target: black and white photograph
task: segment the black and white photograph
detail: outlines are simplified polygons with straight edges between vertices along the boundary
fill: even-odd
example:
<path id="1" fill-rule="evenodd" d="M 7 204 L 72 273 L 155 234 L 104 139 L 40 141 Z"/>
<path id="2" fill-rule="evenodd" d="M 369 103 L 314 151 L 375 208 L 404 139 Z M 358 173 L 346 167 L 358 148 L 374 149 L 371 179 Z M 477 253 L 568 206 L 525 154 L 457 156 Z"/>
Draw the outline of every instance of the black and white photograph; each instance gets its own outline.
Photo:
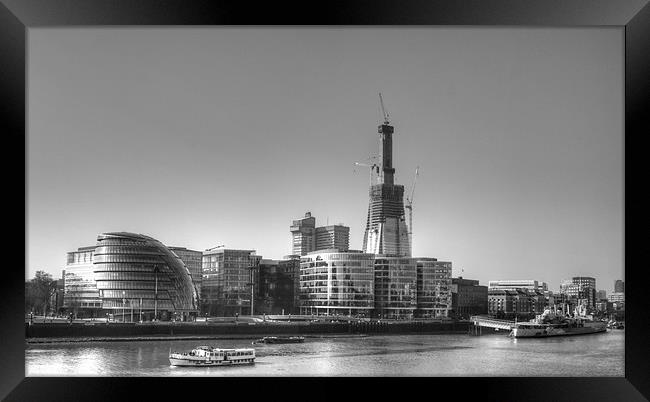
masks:
<path id="1" fill-rule="evenodd" d="M 108 28 L 38 28 L 29 32 L 27 173 L 28 191 L 28 255 L 25 314 L 29 325 L 26 355 L 26 375 L 213 376 L 394 376 L 624 376 L 625 286 L 623 259 L 623 30 L 618 28 L 401 28 L 231 27 L 202 29 Z"/>
<path id="2" fill-rule="evenodd" d="M 27 22 L 24 34 L 24 309 L 23 316 L 25 380 L 109 378 L 227 381 L 243 377 L 295 378 L 416 377 L 438 380 L 544 378 L 552 389 L 554 380 L 601 381 L 603 386 L 633 375 L 630 357 L 640 313 L 638 276 L 630 271 L 628 221 L 629 130 L 632 113 L 630 83 L 641 79 L 630 58 L 638 53 L 638 33 L 616 23 L 545 23 L 543 18 L 531 25 L 502 23 L 423 23 L 368 22 L 364 17 L 341 17 L 342 24 L 259 24 L 197 23 L 172 25 L 173 18 L 118 24 L 118 15 L 101 8 L 107 17 L 54 24 L 54 12 Z M 6 7 L 21 17 L 34 10 L 14 4 Z M 572 400 L 556 387 L 546 400 Z M 626 321 L 626 285 L 631 299 Z"/>

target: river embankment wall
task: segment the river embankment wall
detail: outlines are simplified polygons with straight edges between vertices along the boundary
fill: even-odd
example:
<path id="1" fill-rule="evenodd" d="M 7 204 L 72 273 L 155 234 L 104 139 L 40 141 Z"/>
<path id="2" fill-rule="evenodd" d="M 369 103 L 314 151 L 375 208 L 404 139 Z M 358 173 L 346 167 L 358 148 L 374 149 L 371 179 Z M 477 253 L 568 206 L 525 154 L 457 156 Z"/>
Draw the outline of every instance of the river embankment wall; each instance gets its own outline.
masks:
<path id="1" fill-rule="evenodd" d="M 256 323 L 252 325 L 248 323 L 201 323 L 197 322 L 187 323 L 101 323 L 85 324 L 75 323 L 70 324 L 56 323 L 34 323 L 25 325 L 25 335 L 27 339 L 34 338 L 95 338 L 118 337 L 150 337 L 171 336 L 175 337 L 192 336 L 257 335 L 261 336 L 278 335 L 374 334 L 435 333 L 467 333 L 469 329 L 469 322 L 366 322 L 300 323 Z"/>

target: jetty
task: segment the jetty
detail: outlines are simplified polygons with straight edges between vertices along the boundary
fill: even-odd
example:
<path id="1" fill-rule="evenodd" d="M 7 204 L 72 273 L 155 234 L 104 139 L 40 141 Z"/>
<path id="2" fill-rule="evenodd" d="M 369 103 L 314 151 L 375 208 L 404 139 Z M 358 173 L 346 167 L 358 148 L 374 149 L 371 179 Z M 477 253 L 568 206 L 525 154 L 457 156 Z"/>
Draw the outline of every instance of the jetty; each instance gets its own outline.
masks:
<path id="1" fill-rule="evenodd" d="M 491 317 L 478 315 L 476 316 L 470 316 L 470 324 L 467 332 L 471 335 L 482 335 L 482 327 L 491 328 L 494 330 L 499 330 L 510 331 L 516 322 L 514 321 L 500 319 L 496 319 Z"/>

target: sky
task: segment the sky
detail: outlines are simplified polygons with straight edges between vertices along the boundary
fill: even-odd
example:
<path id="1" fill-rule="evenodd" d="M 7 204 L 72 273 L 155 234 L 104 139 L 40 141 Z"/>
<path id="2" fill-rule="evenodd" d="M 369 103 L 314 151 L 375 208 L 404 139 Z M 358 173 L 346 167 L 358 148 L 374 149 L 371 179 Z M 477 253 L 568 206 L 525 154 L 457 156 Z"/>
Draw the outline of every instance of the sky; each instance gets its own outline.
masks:
<path id="1" fill-rule="evenodd" d="M 561 281 L 576 276 L 595 276 L 598 288 L 613 292 L 614 280 L 624 278 L 623 230 L 624 34 L 623 28 L 405 27 L 273 27 L 118 28 L 29 28 L 28 33 L 28 116 L 26 163 L 26 279 L 41 269 L 59 279 L 69 251 L 95 244 L 98 233 L 124 231 L 150 235 L 167 245 L 202 250 L 219 245 L 254 250 L 263 257 L 277 259 L 291 253 L 289 225 L 310 210 L 318 225 L 341 223 L 350 227 L 350 248 L 361 249 L 368 208 L 369 170 L 353 165 L 380 154 L 377 126 L 383 121 L 377 93 L 381 92 L 395 132 L 393 139 L 395 181 L 411 193 L 415 170 L 419 166 L 413 205 L 413 254 L 452 262 L 453 275 L 478 280 L 481 284 L 500 279 L 532 279 L 548 282 L 550 290 L 558 290 Z"/>

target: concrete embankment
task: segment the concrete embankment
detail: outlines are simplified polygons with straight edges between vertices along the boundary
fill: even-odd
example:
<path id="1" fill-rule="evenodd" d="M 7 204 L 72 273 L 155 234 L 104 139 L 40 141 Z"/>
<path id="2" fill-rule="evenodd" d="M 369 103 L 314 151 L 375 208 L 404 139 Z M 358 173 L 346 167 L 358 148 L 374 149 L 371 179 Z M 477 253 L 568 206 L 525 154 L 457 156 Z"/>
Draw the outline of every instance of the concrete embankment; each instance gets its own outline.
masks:
<path id="1" fill-rule="evenodd" d="M 76 324 L 36 323 L 25 326 L 26 342 L 33 343 L 102 341 L 141 341 L 196 339 L 243 339 L 274 335 L 302 335 L 308 337 L 371 334 L 442 333 L 468 333 L 468 322 L 383 322 L 283 323 L 257 323 L 253 325 L 245 323 L 161 323 L 157 324 L 145 323 L 126 324 L 114 323 Z"/>

